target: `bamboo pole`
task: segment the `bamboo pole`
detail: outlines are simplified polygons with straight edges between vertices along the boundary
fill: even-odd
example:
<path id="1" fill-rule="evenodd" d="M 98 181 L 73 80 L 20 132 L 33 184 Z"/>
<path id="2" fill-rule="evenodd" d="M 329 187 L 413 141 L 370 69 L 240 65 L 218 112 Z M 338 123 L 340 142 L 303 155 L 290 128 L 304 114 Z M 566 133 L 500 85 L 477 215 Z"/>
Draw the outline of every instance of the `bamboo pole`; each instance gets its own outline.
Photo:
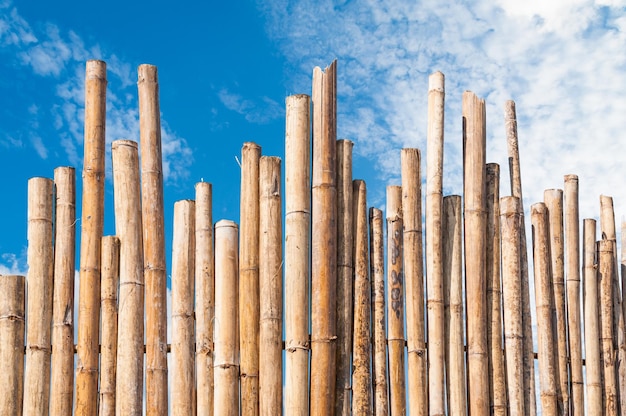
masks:
<path id="1" fill-rule="evenodd" d="M 548 215 L 547 206 L 543 203 L 536 203 L 531 206 L 531 218 L 533 229 L 533 264 L 535 280 L 535 298 L 537 318 L 538 352 L 540 387 L 540 393 L 543 415 L 549 416 L 558 414 L 557 388 L 558 378 L 556 371 L 555 331 L 553 324 L 554 315 L 553 310 L 554 301 L 552 293 L 551 259 L 550 248 Z"/>
<path id="2" fill-rule="evenodd" d="M 614 254 L 613 249 L 614 245 L 614 241 L 609 239 L 603 239 L 598 242 L 599 258 L 598 276 L 600 297 L 599 309 L 600 317 L 600 328 L 601 360 L 603 373 L 604 393 L 603 408 L 605 416 L 616 416 L 618 413 L 618 404 L 616 354 L 616 350 L 614 346 L 614 323 L 613 308 Z"/>
<path id="3" fill-rule="evenodd" d="M 196 183 L 195 236 L 195 307 L 196 329 L 196 372 L 197 416 L 212 416 L 214 405 L 214 371 L 213 367 L 214 359 L 213 334 L 215 311 L 215 268 L 213 234 L 212 205 L 212 184 L 204 182 Z"/>
<path id="4" fill-rule="evenodd" d="M 53 294 L 52 329 L 52 352 L 51 377 L 54 381 L 51 385 L 50 415 L 66 415 L 71 414 L 73 406 L 74 346 L 74 293 L 75 267 L 75 225 L 76 221 L 75 202 L 75 169 L 70 167 L 59 167 L 54 170 L 54 181 L 56 189 L 56 213 L 55 226 Z"/>
<path id="5" fill-rule="evenodd" d="M 0 275 L 0 375 L 0 414 L 5 415 L 17 416 L 22 415 L 24 386 L 23 382 L 24 376 L 24 351 L 25 329 L 25 277 L 14 275 Z"/>
<path id="6" fill-rule="evenodd" d="M 337 194 L 336 179 L 336 60 L 324 72 L 317 66 L 313 73 L 313 156 L 312 191 L 312 247 L 311 270 L 312 275 L 311 312 L 311 351 L 310 410 L 312 416 L 321 416 L 332 415 L 334 408 L 334 400 L 336 375 L 335 358 L 337 332 L 336 327 L 337 248 L 336 209 Z"/>
<path id="7" fill-rule="evenodd" d="M 106 236 L 102 238 L 101 258 L 101 333 L 102 337 L 100 367 L 99 402 L 99 416 L 114 416 L 116 405 L 115 391 L 116 379 L 116 363 L 118 330 L 118 298 L 120 242 L 116 236 Z"/>
<path id="8" fill-rule="evenodd" d="M 233 221 L 221 220 L 215 224 L 215 304 L 214 340 L 215 344 L 214 377 L 215 386 L 214 395 L 214 415 L 239 416 L 239 385 L 238 381 L 239 369 L 239 347 L 238 302 L 238 255 L 237 251 L 238 243 L 238 227 Z"/>
<path id="9" fill-rule="evenodd" d="M 186 416 L 195 414 L 194 387 L 194 309 L 193 305 L 194 293 L 195 245 L 195 202 L 190 200 L 182 200 L 174 203 L 174 219 L 172 251 L 172 378 L 172 408 L 171 413 L 175 415 Z"/>
<path id="10" fill-rule="evenodd" d="M 621 256 L 620 269 L 622 293 L 623 294 L 626 287 L 626 222 L 622 218 L 621 227 Z M 620 383 L 623 381 L 626 384 L 624 373 L 626 372 L 626 358 L 621 358 L 626 356 L 626 328 L 620 328 L 620 330 L 625 330 L 622 334 L 624 341 L 620 347 Z M 620 384 L 620 404 L 622 415 L 626 414 L 626 405 L 623 400 L 626 400 L 626 386 Z M 626 327 L 626 304 L 622 296 L 622 321 L 624 327 Z"/>
<path id="11" fill-rule="evenodd" d="M 33 178 L 28 181 L 28 241 L 27 308 L 26 346 L 24 388 L 24 401 L 23 410 L 25 415 L 46 415 L 49 409 L 51 350 L 52 297 L 54 256 L 53 251 L 53 202 L 54 184 L 52 180 L 45 178 Z"/>
<path id="12" fill-rule="evenodd" d="M 142 225 L 138 150 L 137 143 L 129 140 L 115 140 L 112 145 L 112 153 L 114 185 L 115 223 L 116 234 L 120 241 L 120 278 L 118 324 L 117 368 L 116 373 L 116 415 L 141 415 L 143 403 L 144 293 Z"/>
<path id="13" fill-rule="evenodd" d="M 602 414 L 602 370 L 600 358 L 600 333 L 599 310 L 599 291 L 597 273 L 597 267 L 595 263 L 596 235 L 596 221 L 592 219 L 584 219 L 583 224 L 583 267 L 584 289 L 584 315 L 585 355 L 585 366 L 587 406 L 587 414 Z"/>
<path id="14" fill-rule="evenodd" d="M 101 239 L 103 231 L 104 215 L 105 157 L 106 69 L 106 65 L 103 61 L 91 60 L 86 62 L 84 129 L 84 159 L 83 172 L 80 251 L 80 274 L 78 318 L 78 329 L 75 402 L 75 413 L 83 415 L 95 415 L 97 410 L 98 358 L 100 309 L 100 281 Z"/>
<path id="15" fill-rule="evenodd" d="M 462 205 L 461 196 L 453 195 L 443 198 L 443 219 L 442 223 L 443 255 L 444 297 L 445 322 L 446 376 L 448 411 L 449 416 L 465 416 L 467 412 L 465 374 L 465 360 L 463 327 L 464 323 L 463 310 L 462 233 Z"/>
<path id="16" fill-rule="evenodd" d="M 308 390 L 309 338 L 309 279 L 311 203 L 310 161 L 311 157 L 310 118 L 310 97 L 303 94 L 287 97 L 286 102 L 285 169 L 285 296 L 285 334 L 286 338 L 285 385 L 285 413 L 294 416 L 307 416 L 309 411 Z"/>
<path id="17" fill-rule="evenodd" d="M 143 230 L 145 293 L 147 301 L 145 306 L 146 312 L 146 412 L 148 416 L 166 414 L 168 409 L 167 378 L 167 322 L 166 293 L 167 273 L 165 252 L 163 186 L 159 92 L 157 66 L 144 64 L 138 67 L 138 89 L 141 161 L 141 189 Z"/>
<path id="18" fill-rule="evenodd" d="M 523 336 L 521 286 L 520 243 L 522 224 L 520 200 L 513 196 L 502 198 L 500 204 L 500 214 L 502 249 L 502 269 L 504 330 L 507 379 L 507 386 L 510 416 L 521 416 L 525 415 L 524 400 L 523 364 L 524 359 Z"/>
<path id="19" fill-rule="evenodd" d="M 281 414 L 282 408 L 282 278 L 282 245 L 281 178 L 281 158 L 262 156 L 260 160 L 260 183 L 259 187 L 260 203 L 259 249 L 260 325 L 260 351 L 259 374 L 260 408 L 260 415 L 270 416 Z M 239 303 L 247 301 L 244 296 Z"/>
<path id="20" fill-rule="evenodd" d="M 261 147 L 254 143 L 246 142 L 242 148 L 241 172 L 240 229 L 241 234 L 239 252 L 239 293 L 246 294 L 246 301 L 239 303 L 240 346 L 241 410 L 241 416 L 254 416 L 259 414 L 259 246 L 259 161 L 261 154 Z"/>
<path id="21" fill-rule="evenodd" d="M 370 247 L 370 269 L 372 285 L 371 290 L 372 322 L 373 327 L 372 340 L 372 369 L 373 391 L 373 404 L 375 416 L 387 416 L 389 411 L 386 344 L 385 325 L 384 248 L 383 223 L 383 216 L 382 211 L 376 208 L 370 208 L 369 213 Z"/>
<path id="22" fill-rule="evenodd" d="M 616 272 L 617 266 L 617 261 L 616 230 L 612 196 L 600 195 L 600 224 L 602 239 L 606 239 L 613 242 L 614 265 L 612 279 L 612 308 L 613 312 L 612 325 L 612 333 L 616 335 L 613 341 L 613 347 L 616 351 L 618 347 L 618 327 L 621 311 L 621 296 L 620 291 L 619 278 Z"/>

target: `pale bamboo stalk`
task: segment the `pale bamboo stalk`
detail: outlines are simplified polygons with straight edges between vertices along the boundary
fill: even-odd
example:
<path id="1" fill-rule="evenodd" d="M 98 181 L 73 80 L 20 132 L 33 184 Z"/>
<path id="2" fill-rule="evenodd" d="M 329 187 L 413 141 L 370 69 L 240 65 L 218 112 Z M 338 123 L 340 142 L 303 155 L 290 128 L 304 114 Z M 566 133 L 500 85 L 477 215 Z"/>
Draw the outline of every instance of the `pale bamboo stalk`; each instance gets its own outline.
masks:
<path id="1" fill-rule="evenodd" d="M 120 274 L 116 384 L 116 415 L 141 415 L 143 403 L 144 319 L 144 291 L 142 227 L 138 150 L 137 143 L 129 140 L 115 140 L 112 145 L 112 153 L 114 185 L 115 223 L 116 234 L 120 241 Z"/>
<path id="2" fill-rule="evenodd" d="M 467 415 L 464 341 L 463 292 L 462 229 L 462 203 L 460 195 L 453 195 L 443 198 L 442 238 L 443 242 L 443 260 L 445 327 L 446 377 L 448 413 L 451 416 L 463 416 Z"/>
<path id="3" fill-rule="evenodd" d="M 376 208 L 370 208 L 369 213 L 370 249 L 370 269 L 372 285 L 371 290 L 372 323 L 373 327 L 372 340 L 372 369 L 373 391 L 373 404 L 375 416 L 387 416 L 389 411 L 386 340 L 385 319 L 384 248 L 383 221 L 383 212 Z"/>
<path id="4" fill-rule="evenodd" d="M 312 247 L 311 270 L 312 277 L 311 296 L 311 369 L 310 392 L 310 411 L 312 416 L 324 416 L 333 414 L 336 374 L 336 331 L 337 242 L 336 209 L 337 205 L 336 162 L 336 60 L 324 72 L 317 66 L 313 73 L 313 161 L 312 184 Z"/>
<path id="5" fill-rule="evenodd" d="M 144 64 L 138 67 L 138 90 L 141 161 L 141 187 L 144 255 L 145 297 L 150 300 L 145 304 L 146 346 L 146 412 L 148 416 L 166 414 L 168 409 L 167 372 L 167 322 L 166 293 L 167 273 L 165 253 L 163 183 L 159 91 L 157 66 Z"/>
<path id="6" fill-rule="evenodd" d="M 511 183 L 511 192 L 512 196 L 519 198 L 522 217 L 520 264 L 522 284 L 522 306 L 524 357 L 524 381 L 525 397 L 524 407 L 526 415 L 536 416 L 536 393 L 534 363 L 533 338 L 530 299 L 527 244 L 522 191 L 517 125 L 515 102 L 509 99 L 505 104 L 505 130 L 507 138 L 507 145 L 509 160 L 509 167 Z"/>
<path id="7" fill-rule="evenodd" d="M 585 346 L 585 365 L 587 408 L 586 414 L 593 415 L 602 415 L 602 398 L 603 392 L 601 359 L 599 309 L 599 292 L 596 261 L 596 221 L 592 219 L 584 219 L 583 224 L 583 267 L 584 289 L 584 324 Z"/>
<path id="8" fill-rule="evenodd" d="M 75 170 L 70 167 L 59 167 L 54 170 L 54 181 L 56 189 L 56 207 L 54 255 L 53 299 L 52 324 L 52 351 L 51 378 L 55 382 L 51 384 L 50 399 L 50 415 L 67 415 L 72 413 L 73 406 L 74 372 L 74 296 L 75 266 L 75 225 L 76 221 Z"/>
<path id="9" fill-rule="evenodd" d="M 470 91 L 463 93 L 464 165 L 464 191 L 465 265 L 467 309 L 467 345 L 469 414 L 474 415 L 485 415 L 489 413 L 489 386 L 488 367 L 486 279 L 485 273 L 486 247 L 485 156 L 486 152 L 485 102 Z"/>
<path id="10" fill-rule="evenodd" d="M 371 313 L 369 264 L 368 249 L 368 225 L 366 191 L 366 183 L 361 180 L 355 180 L 353 184 L 354 194 L 354 222 L 355 226 L 354 249 L 354 262 L 355 266 L 354 277 L 354 327 L 353 364 L 353 392 L 351 408 L 355 415 L 373 416 L 372 393 L 371 352 Z"/>
<path id="11" fill-rule="evenodd" d="M 196 364 L 197 416 L 212 416 L 214 408 L 214 372 L 213 365 L 214 359 L 213 334 L 215 311 L 215 271 L 212 210 L 212 184 L 205 182 L 200 182 L 195 185 L 196 208 L 195 213 L 195 246 L 196 250 L 195 257 L 195 308 L 196 330 L 195 340 Z"/>
<path id="12" fill-rule="evenodd" d="M 115 394 L 116 378 L 116 364 L 118 329 L 118 300 L 120 243 L 118 238 L 114 236 L 106 236 L 102 238 L 101 257 L 101 334 L 102 338 L 101 347 L 99 397 L 99 416 L 115 416 L 116 400 Z"/>
<path id="13" fill-rule="evenodd" d="M 622 297 L 621 310 L 622 314 L 621 316 L 622 328 L 619 329 L 623 332 L 621 334 L 623 341 L 620 346 L 620 357 L 619 361 L 620 365 L 620 400 L 621 414 L 626 415 L 626 405 L 623 400 L 626 400 L 626 321 L 626 303 Z M 622 296 L 626 287 L 626 223 L 622 218 L 621 227 L 621 254 L 620 271 L 622 292 Z"/>
<path id="14" fill-rule="evenodd" d="M 282 406 L 282 285 L 282 241 L 281 182 L 281 158 L 262 156 L 260 160 L 259 211 L 260 215 L 259 242 L 260 334 L 259 389 L 262 393 L 260 397 L 260 415 L 271 416 L 281 414 Z M 244 293 L 240 303 L 245 302 L 247 298 Z"/>
<path id="15" fill-rule="evenodd" d="M 337 248 L 337 340 L 336 361 L 337 365 L 335 403 L 335 416 L 349 416 L 351 412 L 351 365 L 353 344 L 352 340 L 353 322 L 353 289 L 354 267 L 353 251 L 354 241 L 353 217 L 352 162 L 352 153 L 353 143 L 346 139 L 337 141 Z"/>
<path id="16" fill-rule="evenodd" d="M 584 383 L 582 365 L 582 344 L 580 307 L 581 309 L 580 292 L 581 288 L 580 263 L 580 242 L 578 192 L 578 177 L 574 175 L 565 175 L 564 181 L 565 230 L 567 310 L 568 322 L 568 332 L 570 363 L 571 391 L 571 415 L 576 416 L 582 416 L 584 412 Z"/>
<path id="17" fill-rule="evenodd" d="M 14 275 L 0 275 L 0 375 L 0 414 L 14 416 L 22 415 L 24 384 L 24 352 L 25 330 L 25 277 Z"/>
<path id="18" fill-rule="evenodd" d="M 503 313 L 507 379 L 507 386 L 510 416 L 521 416 L 525 415 L 524 402 L 523 362 L 524 358 L 523 333 L 521 276 L 520 241 L 522 225 L 521 203 L 518 198 L 510 196 L 500 199 L 500 212 L 502 255 Z"/>
<path id="19" fill-rule="evenodd" d="M 555 333 L 556 339 L 556 345 L 557 397 L 560 415 L 569 415 L 569 386 L 567 344 L 567 324 L 565 298 L 564 241 L 563 218 L 563 191 L 559 189 L 544 190 L 544 202 L 548 210 L 549 224 L 549 230 L 553 292 L 556 321 Z"/>
<path id="20" fill-rule="evenodd" d="M 310 117 L 310 97 L 304 94 L 287 97 L 286 102 L 285 171 L 285 320 L 286 351 L 285 372 L 285 413 L 294 416 L 305 416 L 309 414 L 308 368 L 309 360 L 309 279 L 311 204 L 310 162 L 311 158 Z"/>
<path id="21" fill-rule="evenodd" d="M 543 416 L 558 415 L 557 382 L 558 376 L 556 369 L 555 332 L 553 322 L 554 317 L 553 310 L 554 301 L 552 293 L 551 259 L 550 248 L 548 211 L 544 203 L 536 203 L 531 206 L 531 219 L 533 230 L 533 263 L 535 286 L 535 297 L 537 320 L 538 352 L 540 387 L 540 393 Z"/>
<path id="22" fill-rule="evenodd" d="M 28 249 L 27 253 L 28 263 L 27 285 L 28 293 L 26 309 L 27 322 L 24 388 L 24 401 L 23 410 L 25 415 L 46 415 L 49 410 L 50 384 L 52 303 L 54 257 L 53 250 L 53 202 L 54 184 L 52 180 L 45 178 L 33 178 L 28 181 Z"/>
<path id="23" fill-rule="evenodd" d="M 444 76 L 440 71 L 429 76 L 428 107 L 427 153 L 426 197 L 426 252 L 428 325 L 428 402 L 430 415 L 445 415 L 445 385 L 444 378 L 445 368 L 443 283 L 442 258 L 442 240 L 443 168 L 444 127 Z M 419 398 L 412 396 L 411 409 L 418 405 Z M 411 316 L 411 310 L 407 307 L 407 317 Z M 407 276 L 407 288 L 410 287 L 408 275 Z M 417 220 L 421 225 L 421 215 Z M 412 384 L 409 380 L 410 392 Z M 408 219 L 405 214 L 405 224 Z M 421 199 L 421 194 L 416 197 Z"/>
<path id="24" fill-rule="evenodd" d="M 621 295 L 620 291 L 619 278 L 616 272 L 617 268 L 616 228 L 613 205 L 613 197 L 602 195 L 600 197 L 600 224 L 602 239 L 606 239 L 613 242 L 614 263 L 612 281 L 612 308 L 613 312 L 612 325 L 612 330 L 613 334 L 618 334 L 618 325 L 621 312 Z M 613 338 L 613 347 L 616 351 L 618 347 L 618 337 Z"/>
<path id="25" fill-rule="evenodd" d="M 172 342 L 171 348 L 172 368 L 172 386 L 171 397 L 172 405 L 171 414 L 183 416 L 195 415 L 194 386 L 194 309 L 193 301 L 194 297 L 195 243 L 195 202 L 190 200 L 181 200 L 174 203 L 174 216 L 172 254 Z"/>
<path id="26" fill-rule="evenodd" d="M 227 220 L 220 220 L 215 225 L 215 311 L 214 334 L 215 349 L 214 370 L 214 414 L 224 416 L 239 416 L 239 336 L 238 313 L 238 269 L 238 227 L 234 222 Z"/>
<path id="27" fill-rule="evenodd" d="M 259 246 L 259 160 L 261 156 L 261 147 L 251 142 L 245 142 L 242 148 L 241 172 L 240 209 L 240 230 L 241 234 L 239 252 L 239 293 L 245 294 L 247 301 L 239 303 L 240 346 L 241 410 L 241 416 L 254 416 L 259 414 Z"/>
<path id="28" fill-rule="evenodd" d="M 104 220 L 105 152 L 106 75 L 106 65 L 103 61 L 91 60 L 86 62 L 84 126 L 84 155 L 82 195 L 81 228 L 79 304 L 78 311 L 78 339 L 77 343 L 75 409 L 75 414 L 96 415 L 97 405 L 99 329 L 100 317 L 100 280 L 101 242 Z"/>
<path id="29" fill-rule="evenodd" d="M 603 404 L 604 415 L 609 416 L 616 416 L 618 413 L 618 405 L 619 401 L 617 387 L 616 350 L 614 344 L 614 323 L 613 308 L 614 258 L 614 241 L 609 239 L 603 239 L 598 242 L 598 250 L 599 254 L 598 265 L 598 275 L 600 298 L 599 308 L 600 318 L 600 329 L 601 359 L 603 374 L 604 399 Z"/>

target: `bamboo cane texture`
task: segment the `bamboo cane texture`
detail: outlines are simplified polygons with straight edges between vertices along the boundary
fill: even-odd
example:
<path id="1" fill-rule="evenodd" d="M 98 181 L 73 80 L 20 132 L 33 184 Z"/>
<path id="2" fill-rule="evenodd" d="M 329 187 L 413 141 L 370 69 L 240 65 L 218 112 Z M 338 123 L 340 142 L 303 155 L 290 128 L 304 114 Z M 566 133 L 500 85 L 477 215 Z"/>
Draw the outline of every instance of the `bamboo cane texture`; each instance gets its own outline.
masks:
<path id="1" fill-rule="evenodd" d="M 604 391 L 603 409 L 606 416 L 616 416 L 618 413 L 618 406 L 619 400 L 617 386 L 617 377 L 616 350 L 614 344 L 615 335 L 614 328 L 613 303 L 614 264 L 614 241 L 607 239 L 602 239 L 598 243 L 599 260 L 598 275 L 600 298 L 599 308 L 600 316 L 600 332 L 601 362 L 603 375 Z"/>
<path id="2" fill-rule="evenodd" d="M 597 275 L 596 258 L 596 221 L 592 219 L 584 219 L 583 224 L 583 267 L 584 289 L 584 310 L 585 364 L 587 407 L 587 414 L 602 414 L 603 408 L 602 401 L 603 390 L 601 358 L 599 307 L 598 303 L 600 294 Z"/>
<path id="3" fill-rule="evenodd" d="M 25 324 L 25 277 L 14 275 L 0 275 L 0 374 L 4 375 L 0 379 L 0 414 L 14 416 L 22 415 L 23 404 L 24 358 Z"/>

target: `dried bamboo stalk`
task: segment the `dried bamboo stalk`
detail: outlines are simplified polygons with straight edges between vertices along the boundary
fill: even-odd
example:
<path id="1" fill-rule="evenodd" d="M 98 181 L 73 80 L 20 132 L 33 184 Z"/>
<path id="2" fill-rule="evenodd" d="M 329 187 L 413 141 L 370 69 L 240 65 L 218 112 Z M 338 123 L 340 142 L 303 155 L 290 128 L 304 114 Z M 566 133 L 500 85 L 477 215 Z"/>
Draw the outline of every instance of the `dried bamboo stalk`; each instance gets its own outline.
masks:
<path id="1" fill-rule="evenodd" d="M 616 272 L 617 268 L 617 261 L 616 230 L 612 197 L 600 195 L 600 224 L 602 239 L 606 239 L 613 242 L 614 263 L 612 281 L 612 308 L 613 312 L 612 325 L 612 334 L 618 334 L 618 324 L 620 319 L 621 309 L 621 295 L 620 291 L 619 278 Z M 613 338 L 613 347 L 616 351 L 618 347 L 618 337 Z"/>
<path id="2" fill-rule="evenodd" d="M 0 415 L 22 415 L 24 384 L 24 352 L 25 330 L 25 277 L 14 275 L 0 275 L 0 374 L 4 375 L 0 379 Z"/>
<path id="3" fill-rule="evenodd" d="M 584 315 L 585 355 L 585 366 L 587 406 L 587 414 L 602 414 L 602 397 L 603 393 L 602 372 L 600 357 L 601 351 L 600 343 L 599 296 L 599 292 L 595 252 L 596 252 L 596 221 L 592 219 L 584 219 L 583 224 L 583 267 L 584 289 Z"/>
<path id="4" fill-rule="evenodd" d="M 621 307 L 623 328 L 621 328 L 623 341 L 620 345 L 620 359 L 619 357 L 620 367 L 619 369 L 620 373 L 620 401 L 621 413 L 622 415 L 626 414 L 626 405 L 623 400 L 626 400 L 626 373 L 626 347 L 626 303 L 622 297 Z M 626 221 L 622 220 L 621 225 L 621 255 L 620 270 L 622 293 L 623 294 L 626 287 Z"/>
<path id="5" fill-rule="evenodd" d="M 600 326 L 601 360 L 603 373 L 604 393 L 603 407 L 604 415 L 611 416 L 616 416 L 618 413 L 618 405 L 619 401 L 617 387 L 616 350 L 614 346 L 614 323 L 613 308 L 614 254 L 613 249 L 614 245 L 614 241 L 607 239 L 603 239 L 598 242 L 599 260 L 598 274 L 600 298 L 599 308 L 600 316 Z"/>

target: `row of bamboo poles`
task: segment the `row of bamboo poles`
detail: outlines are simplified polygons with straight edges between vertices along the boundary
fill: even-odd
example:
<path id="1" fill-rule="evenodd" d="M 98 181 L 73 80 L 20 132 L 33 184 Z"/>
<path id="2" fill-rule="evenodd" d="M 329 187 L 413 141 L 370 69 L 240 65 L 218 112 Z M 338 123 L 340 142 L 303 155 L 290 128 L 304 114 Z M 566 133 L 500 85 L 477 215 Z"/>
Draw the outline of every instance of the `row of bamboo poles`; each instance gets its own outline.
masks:
<path id="1" fill-rule="evenodd" d="M 33 178 L 28 183 L 28 275 L 0 278 L 0 415 L 140 415 L 278 415 L 447 415 L 554 415 L 621 415 L 626 408 L 619 402 L 626 392 L 624 304 L 620 289 L 626 282 L 626 258 L 622 244 L 621 282 L 618 271 L 615 221 L 611 197 L 600 197 L 600 240 L 595 219 L 584 219 L 581 249 L 577 176 L 566 175 L 563 189 L 546 190 L 543 201 L 530 206 L 537 352 L 533 348 L 531 298 L 515 107 L 507 101 L 505 112 L 512 196 L 500 196 L 500 166 L 486 162 L 485 102 L 469 91 L 463 94 L 464 194 L 443 196 L 444 76 L 438 72 L 429 77 L 425 193 L 420 150 L 407 148 L 401 150 L 401 185 L 387 187 L 386 237 L 382 209 L 367 208 L 366 183 L 352 178 L 352 141 L 336 139 L 336 62 L 313 73 L 313 95 L 287 96 L 284 179 L 280 158 L 263 156 L 259 145 L 245 142 L 241 153 L 241 221 L 213 220 L 211 183 L 196 183 L 195 199 L 175 202 L 171 273 L 171 322 L 167 322 L 163 183 L 157 71 L 153 65 L 139 66 L 140 143 L 121 139 L 112 143 L 115 236 L 103 236 L 106 68 L 103 61 L 88 61 L 86 74 L 85 132 L 79 273 L 81 290 L 75 303 L 76 180 L 73 167 L 56 168 L 53 179 Z M 74 307 L 78 308 L 78 339 L 74 346 Z M 538 363 L 538 385 L 535 379 L 535 353 Z M 173 330 L 168 345 L 167 325 Z"/>

